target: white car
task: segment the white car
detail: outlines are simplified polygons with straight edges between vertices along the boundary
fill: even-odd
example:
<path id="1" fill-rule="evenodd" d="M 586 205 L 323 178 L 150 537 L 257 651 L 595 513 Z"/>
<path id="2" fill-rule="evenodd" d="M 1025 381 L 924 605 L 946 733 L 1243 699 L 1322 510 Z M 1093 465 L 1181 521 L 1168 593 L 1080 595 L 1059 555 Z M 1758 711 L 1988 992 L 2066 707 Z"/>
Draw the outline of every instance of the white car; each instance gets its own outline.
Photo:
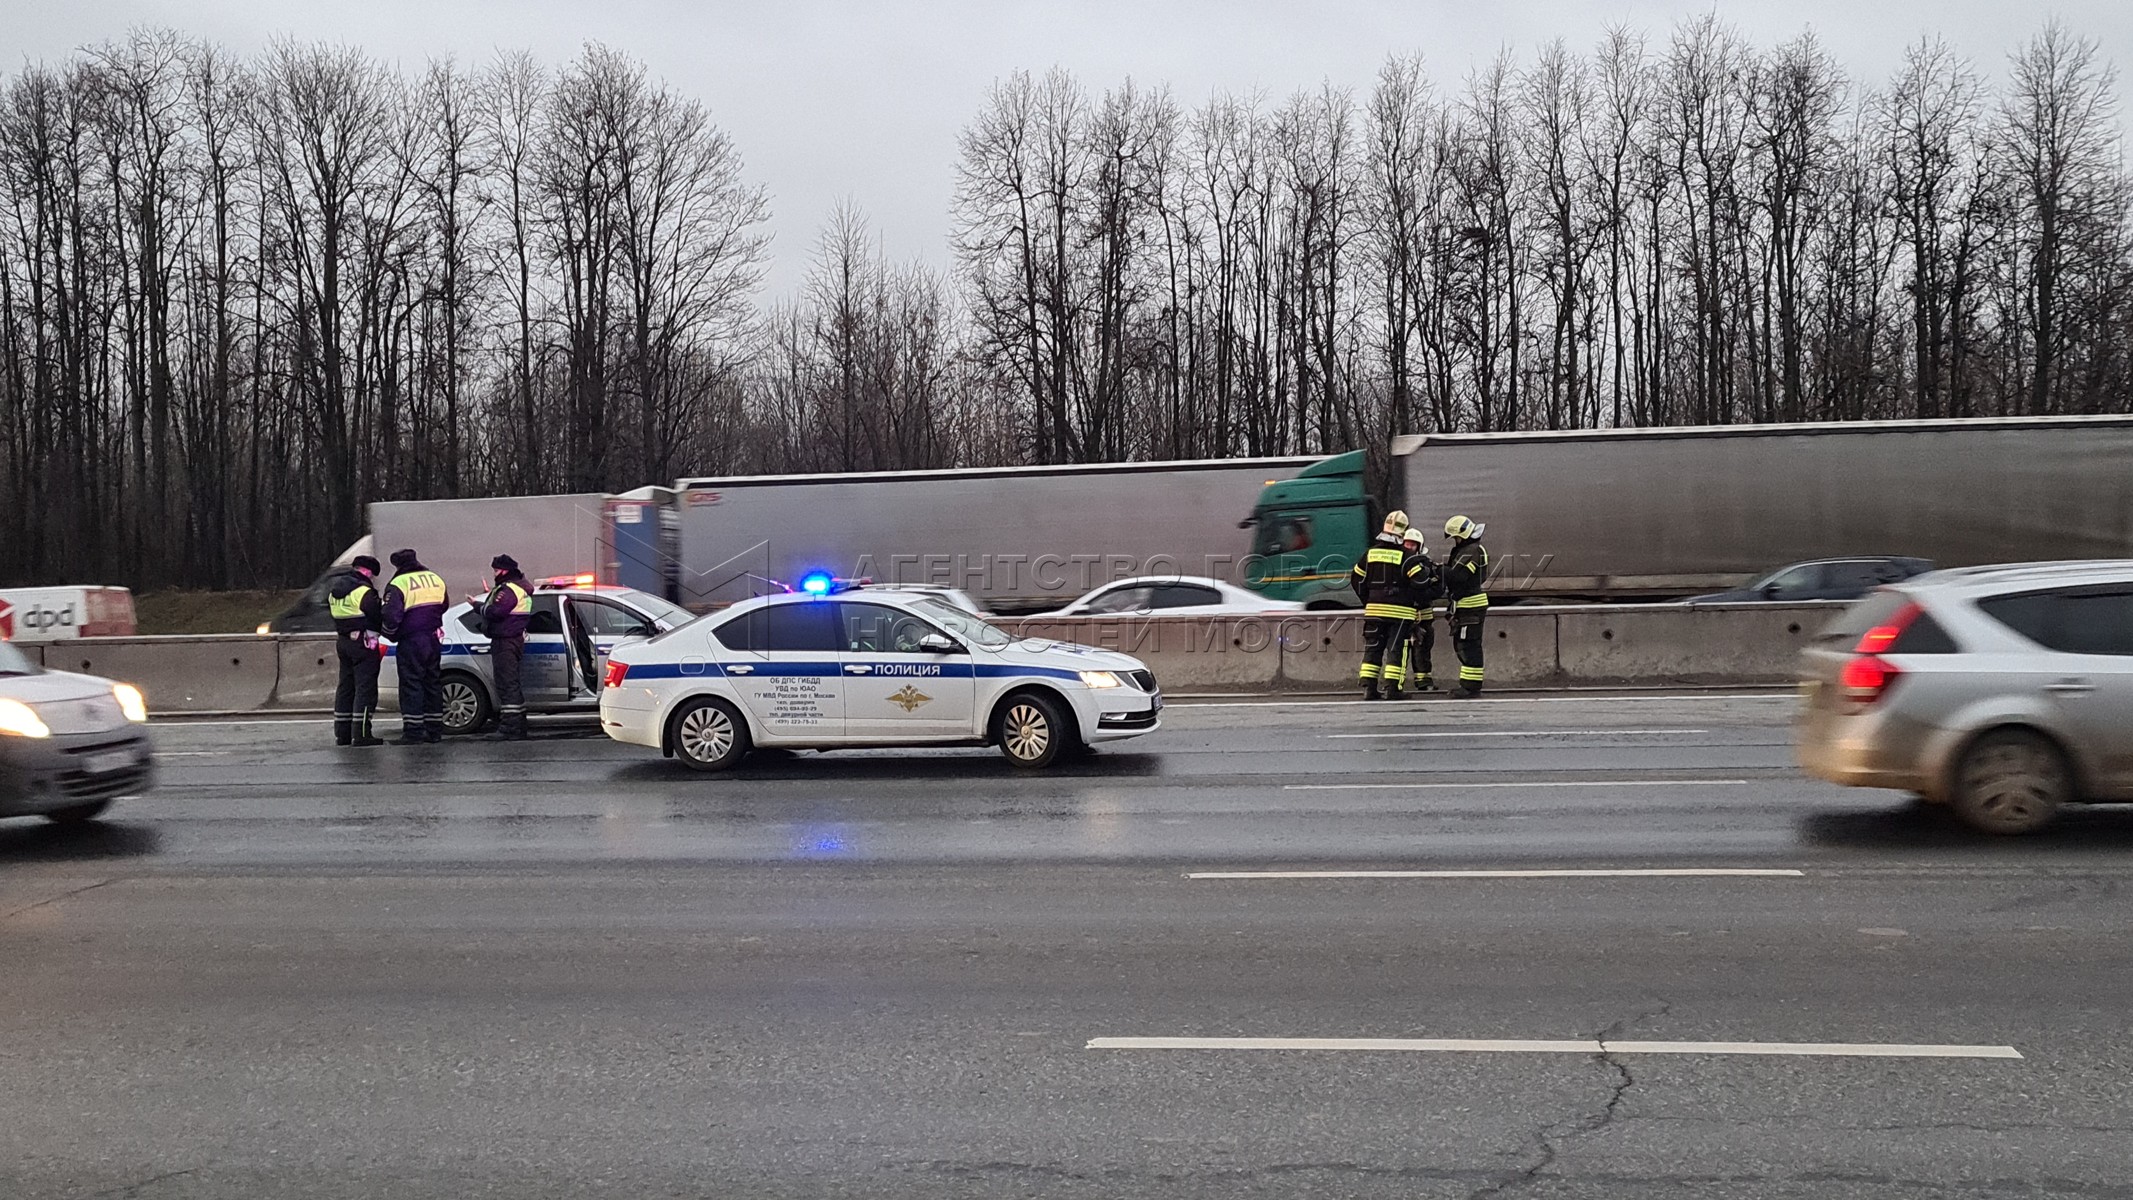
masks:
<path id="1" fill-rule="evenodd" d="M 1130 615 L 1255 615 L 1279 612 L 1303 612 L 1304 603 L 1273 600 L 1232 584 L 1210 578 L 1170 576 L 1150 576 L 1116 581 L 1091 591 L 1061 609 L 1040 615 L 1051 616 Z"/>
<path id="2" fill-rule="evenodd" d="M 755 746 L 816 749 L 926 745 L 997 745 L 1014 765 L 1041 769 L 1083 745 L 1141 735 L 1157 729 L 1163 701 L 1153 674 L 1139 661 L 1124 654 L 1045 641 L 1020 640 L 933 596 L 870 589 L 823 595 L 776 595 L 743 602 L 647 641 L 618 646 L 611 656 L 600 703 L 602 729 L 615 740 L 658 750 L 702 771 L 730 768 Z"/>

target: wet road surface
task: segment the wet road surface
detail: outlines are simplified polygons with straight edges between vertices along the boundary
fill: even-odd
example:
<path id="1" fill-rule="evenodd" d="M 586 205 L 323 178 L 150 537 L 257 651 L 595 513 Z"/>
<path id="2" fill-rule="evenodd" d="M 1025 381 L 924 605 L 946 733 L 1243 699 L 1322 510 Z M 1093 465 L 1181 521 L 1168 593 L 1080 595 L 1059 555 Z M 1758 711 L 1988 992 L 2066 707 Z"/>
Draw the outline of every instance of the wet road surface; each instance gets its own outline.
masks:
<path id="1" fill-rule="evenodd" d="M 2133 1196 L 2133 974 L 2127 963 L 2133 810 L 2080 811 L 2040 838 L 1988 843 L 1896 795 L 1827 788 L 1791 770 L 1786 696 L 1514 697 L 1453 706 L 1241 701 L 1173 706 L 1162 731 L 1032 779 L 985 751 L 779 755 L 709 779 L 566 725 L 533 744 L 336 750 L 318 722 L 162 725 L 163 787 L 88 829 L 0 825 L 0 1197 L 557 1196 Z"/>

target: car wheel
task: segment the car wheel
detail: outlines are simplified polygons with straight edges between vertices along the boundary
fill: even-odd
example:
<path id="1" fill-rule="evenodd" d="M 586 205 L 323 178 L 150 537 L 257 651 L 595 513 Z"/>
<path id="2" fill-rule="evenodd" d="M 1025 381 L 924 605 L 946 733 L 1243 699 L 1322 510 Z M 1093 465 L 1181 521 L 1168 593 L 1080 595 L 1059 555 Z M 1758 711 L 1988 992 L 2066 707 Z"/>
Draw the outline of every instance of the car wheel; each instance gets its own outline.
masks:
<path id="1" fill-rule="evenodd" d="M 671 728 L 671 744 L 677 757 L 692 769 L 708 772 L 724 770 L 736 764 L 749 750 L 749 738 L 745 722 L 729 704 L 715 699 L 700 699 L 686 703 L 674 716 Z"/>
<path id="2" fill-rule="evenodd" d="M 1010 697 L 996 719 L 996 741 L 1013 766 L 1030 769 L 1046 768 L 1079 742 L 1073 726 L 1061 702 L 1040 693 L 1030 692 Z"/>
<path id="3" fill-rule="evenodd" d="M 1950 802 L 1959 818 L 1978 831 L 2001 835 L 2030 833 L 2048 823 L 2060 807 L 2072 797 L 2072 779 L 2064 757 L 2050 740 L 2029 730 L 2007 729 L 1986 734 L 1971 745 L 1958 765 Z"/>
<path id="4" fill-rule="evenodd" d="M 78 824 L 95 819 L 107 810 L 111 802 L 105 800 L 78 805 L 56 810 L 43 814 L 47 820 L 61 824 Z"/>
<path id="5" fill-rule="evenodd" d="M 475 679 L 462 673 L 455 672 L 445 676 L 441 683 L 441 690 L 444 730 L 447 734 L 462 735 L 474 733 L 486 726 L 491 718 L 491 704 L 485 691 Z"/>

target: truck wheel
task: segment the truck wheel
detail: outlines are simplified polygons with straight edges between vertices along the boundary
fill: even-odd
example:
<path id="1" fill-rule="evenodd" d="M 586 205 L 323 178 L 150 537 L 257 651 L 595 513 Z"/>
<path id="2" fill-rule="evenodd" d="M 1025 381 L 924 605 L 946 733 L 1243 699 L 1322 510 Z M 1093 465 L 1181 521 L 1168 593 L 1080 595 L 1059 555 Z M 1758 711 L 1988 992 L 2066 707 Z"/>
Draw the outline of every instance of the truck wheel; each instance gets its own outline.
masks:
<path id="1" fill-rule="evenodd" d="M 995 718 L 995 738 L 1003 753 L 1014 766 L 1027 769 L 1040 769 L 1050 766 L 1080 741 L 1074 726 L 1060 701 L 1038 692 L 1024 692 L 1010 697 Z"/>
<path id="2" fill-rule="evenodd" d="M 48 821 L 65 825 L 80 824 L 94 819 L 107 810 L 112 801 L 104 800 L 54 810 L 43 814 Z"/>
<path id="3" fill-rule="evenodd" d="M 485 691 L 476 680 L 460 671 L 444 675 L 440 686 L 442 702 L 444 731 L 452 735 L 463 735 L 477 732 L 488 724 L 492 715 L 490 701 Z"/>
<path id="4" fill-rule="evenodd" d="M 2064 757 L 2050 740 L 2027 729 L 2002 729 L 1983 735 L 1967 749 L 1958 765 L 1950 802 L 1957 816 L 1977 831 L 1999 835 L 2016 835 L 2032 832 L 2049 822 L 2061 806 L 2072 798 L 2072 778 Z"/>
<path id="5" fill-rule="evenodd" d="M 670 727 L 670 741 L 676 756 L 692 769 L 707 772 L 723 771 L 738 763 L 749 750 L 749 738 L 745 722 L 731 706 L 720 700 L 707 698 L 688 702 L 675 714 Z"/>

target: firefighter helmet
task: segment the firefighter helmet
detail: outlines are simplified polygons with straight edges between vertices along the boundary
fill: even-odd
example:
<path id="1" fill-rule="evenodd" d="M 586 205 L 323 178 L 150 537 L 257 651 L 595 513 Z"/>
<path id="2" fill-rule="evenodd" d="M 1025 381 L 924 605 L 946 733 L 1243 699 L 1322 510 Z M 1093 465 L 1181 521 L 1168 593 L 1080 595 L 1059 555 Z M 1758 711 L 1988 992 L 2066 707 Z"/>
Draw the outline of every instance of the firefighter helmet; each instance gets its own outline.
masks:
<path id="1" fill-rule="evenodd" d="M 1400 534 L 1409 528 L 1410 523 L 1407 514 L 1402 510 L 1393 510 L 1386 515 L 1383 528 L 1385 533 Z"/>
<path id="2" fill-rule="evenodd" d="M 1469 540 L 1480 537 L 1485 527 L 1463 515 L 1458 515 L 1449 519 L 1444 526 L 1446 536 L 1455 540 Z"/>

